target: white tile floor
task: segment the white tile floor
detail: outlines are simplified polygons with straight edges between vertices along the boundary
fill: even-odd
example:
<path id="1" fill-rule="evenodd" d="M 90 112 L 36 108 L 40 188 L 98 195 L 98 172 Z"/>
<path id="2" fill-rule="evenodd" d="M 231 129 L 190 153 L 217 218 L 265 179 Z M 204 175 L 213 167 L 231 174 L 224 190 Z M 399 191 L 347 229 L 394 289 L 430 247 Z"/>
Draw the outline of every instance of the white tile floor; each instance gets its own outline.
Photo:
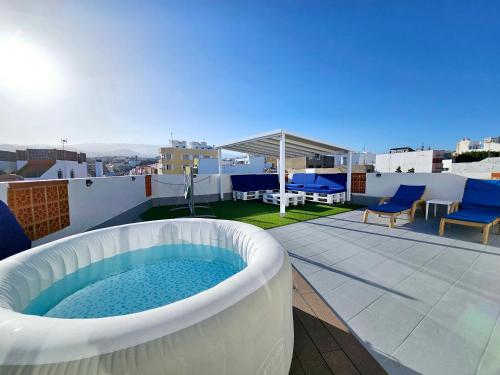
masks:
<path id="1" fill-rule="evenodd" d="M 325 300 L 341 317 L 390 374 L 475 374 L 479 375 L 500 374 L 500 238 L 495 229 L 490 235 L 490 245 L 480 245 L 480 230 L 450 225 L 445 237 L 438 237 L 438 219 L 426 221 L 420 216 L 412 225 L 405 220 L 399 220 L 396 229 L 389 229 L 386 224 L 387 220 L 371 215 L 368 225 L 361 223 L 362 210 L 345 213 L 269 230 L 290 253 L 293 264 Z"/>

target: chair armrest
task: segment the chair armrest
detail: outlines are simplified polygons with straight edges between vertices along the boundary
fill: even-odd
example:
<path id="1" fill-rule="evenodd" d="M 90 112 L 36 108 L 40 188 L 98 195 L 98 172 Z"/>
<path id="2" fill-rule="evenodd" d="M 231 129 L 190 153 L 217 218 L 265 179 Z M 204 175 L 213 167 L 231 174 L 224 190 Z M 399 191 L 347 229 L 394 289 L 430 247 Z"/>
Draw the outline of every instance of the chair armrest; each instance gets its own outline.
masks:
<path id="1" fill-rule="evenodd" d="M 415 209 L 419 206 L 417 205 L 424 204 L 426 201 L 424 199 L 420 199 L 415 201 L 414 202 L 412 206 L 412 210 L 417 210 Z"/>
<path id="2" fill-rule="evenodd" d="M 386 202 L 390 200 L 392 198 L 390 197 L 382 197 L 379 202 L 379 205 L 381 205 Z"/>
<path id="3" fill-rule="evenodd" d="M 453 213 L 459 210 L 460 204 L 460 202 L 456 201 L 455 201 L 451 204 L 450 209 L 450 213 Z"/>

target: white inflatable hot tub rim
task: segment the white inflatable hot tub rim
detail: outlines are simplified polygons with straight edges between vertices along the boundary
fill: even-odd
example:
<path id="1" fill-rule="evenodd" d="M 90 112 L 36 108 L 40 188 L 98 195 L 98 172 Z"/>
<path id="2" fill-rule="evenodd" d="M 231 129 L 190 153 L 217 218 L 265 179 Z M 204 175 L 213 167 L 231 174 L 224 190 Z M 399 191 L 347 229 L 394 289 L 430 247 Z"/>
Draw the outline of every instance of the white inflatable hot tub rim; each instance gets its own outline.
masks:
<path id="1" fill-rule="evenodd" d="M 129 348 L 160 338 L 200 322 L 230 307 L 265 285 L 286 265 L 286 253 L 277 240 L 263 229 L 241 222 L 213 219 L 187 218 L 129 224 L 86 232 L 44 244 L 0 261 L 0 364 L 16 365 L 57 363 L 78 360 Z M 96 239 L 100 237 L 108 237 L 117 241 L 116 246 L 121 246 L 122 239 L 115 236 L 127 234 L 142 237 L 138 239 L 128 238 L 133 243 L 143 243 L 142 247 L 123 249 L 92 260 L 91 263 L 120 253 L 167 243 L 159 241 L 163 230 L 175 228 L 181 231 L 181 243 L 221 246 L 219 235 L 229 234 L 235 249 L 248 265 L 244 269 L 214 287 L 183 300 L 153 309 L 133 314 L 94 319 L 58 319 L 24 314 L 15 310 L 10 283 L 14 280 L 26 278 L 17 272 L 33 266 L 33 262 L 44 260 L 61 273 L 52 283 L 69 274 L 61 262 L 61 249 L 76 257 L 75 241 Z M 218 231 L 217 245 L 210 236 L 213 230 Z M 151 241 L 148 245 L 144 238 L 148 227 Z M 159 236 L 152 239 L 153 232 Z M 29 293 L 29 284 L 24 291 Z M 86 267 L 85 263 L 76 268 Z M 29 297 L 30 301 L 37 295 Z M 189 232 L 184 226 L 189 226 Z"/>

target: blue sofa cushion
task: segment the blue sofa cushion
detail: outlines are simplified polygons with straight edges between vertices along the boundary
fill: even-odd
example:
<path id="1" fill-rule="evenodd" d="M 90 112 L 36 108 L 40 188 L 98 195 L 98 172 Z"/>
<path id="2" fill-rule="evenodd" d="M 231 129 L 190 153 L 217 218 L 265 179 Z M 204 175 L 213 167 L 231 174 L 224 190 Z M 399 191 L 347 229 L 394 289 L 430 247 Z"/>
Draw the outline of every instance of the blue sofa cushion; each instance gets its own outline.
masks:
<path id="1" fill-rule="evenodd" d="M 293 174 L 292 184 L 287 184 L 287 189 L 308 192 L 331 194 L 340 193 L 346 191 L 347 174 L 323 174 L 301 173 Z"/>
<path id="2" fill-rule="evenodd" d="M 31 240 L 27 237 L 15 216 L 4 202 L 0 200 L 0 260 L 25 250 L 31 248 Z"/>
<path id="3" fill-rule="evenodd" d="M 461 206 L 463 208 L 484 208 L 484 207 L 500 209 L 500 180 L 489 180 L 467 179 Z"/>
<path id="4" fill-rule="evenodd" d="M 272 190 L 279 189 L 279 178 L 277 174 L 248 174 L 246 175 L 231 175 L 231 180 L 234 191 L 240 191 L 244 192 L 262 190 Z"/>
<path id="5" fill-rule="evenodd" d="M 411 207 L 414 202 L 418 200 L 423 196 L 426 186 L 424 185 L 400 185 L 397 191 L 394 196 L 390 200 L 390 202 L 393 203 L 409 207 Z"/>
<path id="6" fill-rule="evenodd" d="M 326 188 L 302 188 L 301 191 L 313 193 L 332 194 L 334 194 L 343 192 L 347 191 L 344 189 Z"/>
<path id="7" fill-rule="evenodd" d="M 394 213 L 403 211 L 407 210 L 412 207 L 411 206 L 398 204 L 399 203 L 396 203 L 390 202 L 385 204 L 379 205 L 372 205 L 368 206 L 368 209 L 374 211 L 381 212 Z"/>
<path id="8" fill-rule="evenodd" d="M 305 183 L 304 188 L 309 189 L 328 189 L 329 187 L 328 185 L 312 184 L 306 184 Z"/>
<path id="9" fill-rule="evenodd" d="M 303 184 L 301 185 L 309 184 L 313 184 L 315 183 L 316 175 L 313 173 L 295 173 L 297 174 L 293 174 L 292 181 L 293 184 Z"/>
<path id="10" fill-rule="evenodd" d="M 347 182 L 347 174 L 343 173 L 340 173 L 336 174 L 318 174 L 316 175 L 315 184 L 326 185 L 331 188 L 331 187 L 340 188 L 346 188 Z"/>
<path id="11" fill-rule="evenodd" d="M 500 209 L 492 208 L 475 208 L 473 209 L 467 208 L 458 211 L 454 213 L 446 215 L 445 217 L 450 219 L 482 223 L 490 223 L 494 221 L 500 217 Z"/>

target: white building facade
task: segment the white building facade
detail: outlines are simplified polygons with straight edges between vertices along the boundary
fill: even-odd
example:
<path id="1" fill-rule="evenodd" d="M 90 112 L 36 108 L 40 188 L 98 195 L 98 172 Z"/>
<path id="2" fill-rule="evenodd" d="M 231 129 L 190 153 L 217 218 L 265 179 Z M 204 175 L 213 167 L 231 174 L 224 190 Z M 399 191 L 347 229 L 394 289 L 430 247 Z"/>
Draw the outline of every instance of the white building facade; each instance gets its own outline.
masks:
<path id="1" fill-rule="evenodd" d="M 412 171 L 416 173 L 438 173 L 443 171 L 443 160 L 449 152 L 442 150 L 424 150 L 420 151 L 398 152 L 376 155 L 375 170 L 382 173 L 390 173 L 398 171 L 405 172 Z"/>

